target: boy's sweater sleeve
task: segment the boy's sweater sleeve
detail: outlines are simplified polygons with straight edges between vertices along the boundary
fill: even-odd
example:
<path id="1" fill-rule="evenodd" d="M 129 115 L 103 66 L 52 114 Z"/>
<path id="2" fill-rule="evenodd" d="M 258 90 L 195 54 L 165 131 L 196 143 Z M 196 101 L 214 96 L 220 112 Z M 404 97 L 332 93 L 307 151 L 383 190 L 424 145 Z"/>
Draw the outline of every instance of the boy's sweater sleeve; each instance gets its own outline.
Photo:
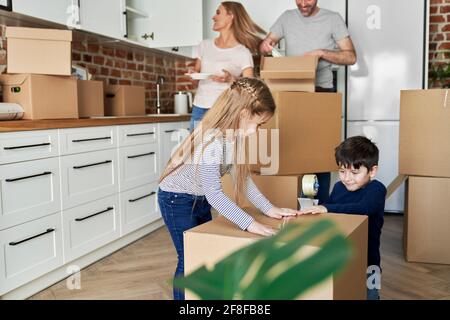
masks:
<path id="1" fill-rule="evenodd" d="M 323 204 L 327 209 L 328 212 L 354 214 L 367 215 L 369 216 L 383 210 L 385 205 L 386 188 L 381 184 L 374 183 L 370 183 L 366 188 L 367 188 L 365 195 L 359 202 L 349 203 L 337 203 L 335 200 L 338 191 L 336 191 L 337 188 L 333 189 L 332 195 L 327 203 Z"/>

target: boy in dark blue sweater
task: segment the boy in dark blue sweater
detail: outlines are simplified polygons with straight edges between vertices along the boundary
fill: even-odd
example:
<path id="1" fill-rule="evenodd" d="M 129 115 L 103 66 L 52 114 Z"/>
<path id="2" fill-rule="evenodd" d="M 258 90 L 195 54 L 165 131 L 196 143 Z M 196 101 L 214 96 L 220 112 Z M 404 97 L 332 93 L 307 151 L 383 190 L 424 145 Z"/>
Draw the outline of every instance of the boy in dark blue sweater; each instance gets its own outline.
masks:
<path id="1" fill-rule="evenodd" d="M 338 146 L 335 151 L 335 155 L 336 161 L 339 167 L 339 177 L 340 181 L 336 183 L 328 200 L 324 203 L 320 205 L 311 207 L 301 211 L 302 214 L 310 214 L 325 213 L 329 212 L 367 215 L 369 219 L 368 242 L 368 279 L 367 283 L 368 287 L 367 291 L 368 299 L 373 300 L 379 299 L 379 287 L 381 270 L 380 263 L 380 240 L 381 232 L 384 221 L 384 213 L 386 190 L 385 186 L 375 178 L 378 168 L 379 151 L 376 145 L 366 138 L 361 136 L 356 136 L 347 139 Z M 376 281 L 375 286 L 372 280 Z"/>

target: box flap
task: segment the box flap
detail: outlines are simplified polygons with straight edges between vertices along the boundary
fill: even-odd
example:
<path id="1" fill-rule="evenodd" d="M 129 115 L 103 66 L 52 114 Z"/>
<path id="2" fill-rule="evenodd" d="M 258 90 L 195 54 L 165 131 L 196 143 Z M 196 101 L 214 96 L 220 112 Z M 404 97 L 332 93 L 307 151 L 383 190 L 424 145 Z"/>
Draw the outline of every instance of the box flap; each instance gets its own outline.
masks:
<path id="1" fill-rule="evenodd" d="M 18 86 L 23 85 L 23 83 L 32 75 L 30 74 L 3 74 L 1 75 L 0 76 L 0 84 L 4 86 Z"/>
<path id="2" fill-rule="evenodd" d="M 68 30 L 48 29 L 34 28 L 12 27 L 6 27 L 6 38 L 10 38 L 33 39 L 48 40 L 61 41 L 72 41 L 72 31 Z"/>
<path id="3" fill-rule="evenodd" d="M 261 70 L 260 75 L 262 79 L 315 79 L 316 74 L 315 70 L 288 71 L 282 70 Z"/>
<path id="4" fill-rule="evenodd" d="M 292 57 L 276 57 L 278 58 L 270 57 L 263 57 L 261 60 L 261 71 L 269 71 L 267 70 L 275 71 L 302 71 L 306 70 L 307 71 L 316 70 L 318 65 L 318 57 L 312 56 L 294 56 Z"/>

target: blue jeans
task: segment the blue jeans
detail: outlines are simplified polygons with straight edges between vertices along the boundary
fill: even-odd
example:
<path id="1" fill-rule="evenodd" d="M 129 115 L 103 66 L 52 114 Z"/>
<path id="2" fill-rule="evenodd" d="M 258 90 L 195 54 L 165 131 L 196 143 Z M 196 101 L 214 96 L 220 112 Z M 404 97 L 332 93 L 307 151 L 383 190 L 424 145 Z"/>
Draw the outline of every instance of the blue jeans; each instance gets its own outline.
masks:
<path id="1" fill-rule="evenodd" d="M 164 221 L 168 229 L 175 247 L 178 257 L 178 261 L 174 277 L 179 277 L 184 276 L 184 250 L 183 233 L 187 230 L 209 221 L 212 219 L 211 212 L 211 207 L 207 201 L 205 196 L 196 196 L 184 193 L 179 193 L 167 192 L 160 189 L 158 191 L 158 202 L 162 215 Z M 185 300 L 184 290 L 173 288 L 173 294 L 174 300 Z"/>
<path id="2" fill-rule="evenodd" d="M 194 130 L 198 124 L 203 118 L 206 113 L 209 109 L 198 107 L 194 105 L 193 105 L 191 117 L 190 128 L 191 133 Z"/>

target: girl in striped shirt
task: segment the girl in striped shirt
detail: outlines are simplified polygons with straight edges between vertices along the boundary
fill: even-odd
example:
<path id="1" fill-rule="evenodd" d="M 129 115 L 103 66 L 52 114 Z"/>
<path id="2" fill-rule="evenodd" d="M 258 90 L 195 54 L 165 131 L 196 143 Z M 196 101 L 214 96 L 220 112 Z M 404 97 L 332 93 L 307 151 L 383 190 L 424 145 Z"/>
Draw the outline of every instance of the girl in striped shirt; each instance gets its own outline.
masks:
<path id="1" fill-rule="evenodd" d="M 250 177 L 248 163 L 245 159 L 245 137 L 255 132 L 260 125 L 268 121 L 275 113 L 275 104 L 269 89 L 262 81 L 252 78 L 241 78 L 232 84 L 230 88 L 224 91 L 194 131 L 184 141 L 173 155 L 161 176 L 158 194 L 158 201 L 162 215 L 170 233 L 178 255 L 178 261 L 175 277 L 184 276 L 183 232 L 194 227 L 211 220 L 211 206 L 226 218 L 243 230 L 265 236 L 273 235 L 275 230 L 256 221 L 238 206 L 245 196 L 264 214 L 273 218 L 280 219 L 285 216 L 295 216 L 298 212 L 294 210 L 274 207 L 260 192 Z M 223 193 L 221 182 L 221 178 L 227 172 L 231 173 L 235 186 L 233 200 Z M 174 299 L 185 299 L 183 290 L 174 289 Z"/>

